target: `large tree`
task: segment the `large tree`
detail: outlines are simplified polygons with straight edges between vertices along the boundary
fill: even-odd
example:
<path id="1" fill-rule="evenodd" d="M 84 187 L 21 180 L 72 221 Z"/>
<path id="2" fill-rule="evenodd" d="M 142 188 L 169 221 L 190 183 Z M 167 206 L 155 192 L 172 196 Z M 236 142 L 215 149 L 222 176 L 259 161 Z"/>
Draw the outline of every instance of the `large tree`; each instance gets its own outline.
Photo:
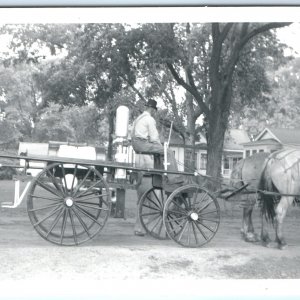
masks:
<path id="1" fill-rule="evenodd" d="M 175 81 L 187 91 L 186 106 L 188 135 L 193 143 L 195 126 L 196 121 L 200 115 L 204 116 L 204 123 L 207 135 L 208 149 L 208 158 L 207 173 L 214 177 L 218 177 L 220 173 L 224 136 L 227 128 L 233 99 L 234 83 L 240 81 L 235 77 L 237 68 L 242 57 L 247 54 L 246 50 L 248 45 L 252 42 L 251 52 L 259 51 L 263 48 L 274 47 L 270 41 L 278 45 L 274 36 L 269 33 L 269 29 L 278 28 L 289 24 L 283 23 L 256 24 L 252 23 L 228 23 L 224 24 L 214 23 L 212 24 L 184 24 L 148 24 L 143 26 L 141 30 L 144 35 L 143 54 L 144 60 L 149 59 L 155 60 L 157 64 L 163 64 L 172 75 Z M 264 39 L 258 39 L 263 35 Z"/>

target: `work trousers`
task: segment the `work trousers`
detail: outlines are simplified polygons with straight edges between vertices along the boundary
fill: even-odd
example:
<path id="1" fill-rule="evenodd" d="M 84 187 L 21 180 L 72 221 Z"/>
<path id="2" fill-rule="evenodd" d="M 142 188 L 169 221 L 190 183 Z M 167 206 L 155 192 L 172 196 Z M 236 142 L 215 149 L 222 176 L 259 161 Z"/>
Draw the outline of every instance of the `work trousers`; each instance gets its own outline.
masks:
<path id="1" fill-rule="evenodd" d="M 133 138 L 132 141 L 132 145 L 135 152 L 148 152 L 148 153 L 164 155 L 164 148 L 161 144 L 157 143 L 153 143 L 143 139 L 137 138 Z M 168 171 L 178 171 L 178 168 L 176 160 L 174 154 L 172 150 L 168 149 L 167 152 L 167 159 L 169 164 L 167 168 Z"/>

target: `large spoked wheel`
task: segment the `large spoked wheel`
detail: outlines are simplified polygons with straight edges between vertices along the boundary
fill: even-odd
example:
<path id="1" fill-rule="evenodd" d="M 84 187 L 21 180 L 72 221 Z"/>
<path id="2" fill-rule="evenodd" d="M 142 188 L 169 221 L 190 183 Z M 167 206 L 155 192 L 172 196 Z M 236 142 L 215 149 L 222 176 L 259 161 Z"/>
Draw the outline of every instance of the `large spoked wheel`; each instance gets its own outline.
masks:
<path id="1" fill-rule="evenodd" d="M 33 181 L 28 193 L 27 204 L 27 209 L 30 220 L 36 231 L 45 239 L 50 242 L 61 245 L 69 246 L 81 244 L 93 238 L 104 226 L 110 214 L 111 206 L 110 192 L 107 184 L 100 173 L 93 167 L 74 164 L 72 166 L 60 163 L 54 163 L 45 168 Z"/>
<path id="2" fill-rule="evenodd" d="M 195 184 L 191 184 L 184 186 L 177 189 L 170 195 L 166 202 L 164 210 L 163 219 L 164 224 L 169 237 L 177 243 L 185 247 L 194 247 L 194 248 L 202 246 L 210 241 L 215 235 L 218 229 L 220 221 L 220 209 L 216 198 L 203 188 Z"/>
<path id="3" fill-rule="evenodd" d="M 157 239 L 163 240 L 168 238 L 166 231 L 163 224 L 163 211 L 164 207 L 167 197 L 163 189 L 157 188 L 151 188 L 150 190 L 146 191 L 140 199 L 139 206 L 139 215 L 140 221 L 143 227 L 148 234 Z"/>

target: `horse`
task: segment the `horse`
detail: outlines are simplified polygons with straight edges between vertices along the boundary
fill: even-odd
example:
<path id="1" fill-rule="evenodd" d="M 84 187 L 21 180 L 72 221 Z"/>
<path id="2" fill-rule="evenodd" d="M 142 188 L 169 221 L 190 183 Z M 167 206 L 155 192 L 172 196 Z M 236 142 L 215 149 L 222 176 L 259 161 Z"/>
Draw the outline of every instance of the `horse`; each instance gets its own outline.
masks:
<path id="1" fill-rule="evenodd" d="M 293 203 L 295 199 L 300 193 L 300 149 L 284 149 L 274 152 L 269 156 L 260 179 L 259 188 L 262 192 L 261 194 L 262 208 L 262 221 L 261 238 L 266 246 L 272 246 L 271 240 L 265 226 L 265 221 L 271 221 L 275 228 L 275 241 L 279 249 L 285 249 L 287 246 L 283 233 L 283 223 L 288 209 Z"/>
<path id="2" fill-rule="evenodd" d="M 263 153 L 258 153 L 237 162 L 233 169 L 231 173 L 229 185 L 233 187 L 237 190 L 241 189 L 241 192 L 236 193 L 227 200 L 232 201 L 236 201 L 240 203 L 243 208 L 242 226 L 240 231 L 243 239 L 247 242 L 255 242 L 259 241 L 259 237 L 255 232 L 252 220 L 252 214 L 254 207 L 259 195 L 255 191 L 259 189 L 260 180 L 266 160 L 268 159 L 269 153 L 261 152 Z M 244 189 L 243 187 L 247 185 Z"/>

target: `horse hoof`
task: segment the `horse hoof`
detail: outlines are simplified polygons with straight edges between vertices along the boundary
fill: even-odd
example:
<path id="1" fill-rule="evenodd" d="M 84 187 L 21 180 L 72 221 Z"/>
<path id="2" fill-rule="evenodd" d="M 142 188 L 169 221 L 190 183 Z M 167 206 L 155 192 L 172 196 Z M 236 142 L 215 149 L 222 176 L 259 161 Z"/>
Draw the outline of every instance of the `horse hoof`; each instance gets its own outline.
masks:
<path id="1" fill-rule="evenodd" d="M 258 239 L 256 235 L 252 233 L 248 233 L 250 234 L 246 234 L 245 237 L 245 241 L 247 242 L 251 242 L 251 243 L 259 241 L 258 240 Z"/>
<path id="2" fill-rule="evenodd" d="M 271 241 L 262 241 L 262 245 L 267 248 L 275 248 L 276 247 L 276 243 L 275 243 Z"/>
<path id="3" fill-rule="evenodd" d="M 287 249 L 288 245 L 286 244 L 278 244 L 278 248 L 279 250 L 283 250 Z"/>

